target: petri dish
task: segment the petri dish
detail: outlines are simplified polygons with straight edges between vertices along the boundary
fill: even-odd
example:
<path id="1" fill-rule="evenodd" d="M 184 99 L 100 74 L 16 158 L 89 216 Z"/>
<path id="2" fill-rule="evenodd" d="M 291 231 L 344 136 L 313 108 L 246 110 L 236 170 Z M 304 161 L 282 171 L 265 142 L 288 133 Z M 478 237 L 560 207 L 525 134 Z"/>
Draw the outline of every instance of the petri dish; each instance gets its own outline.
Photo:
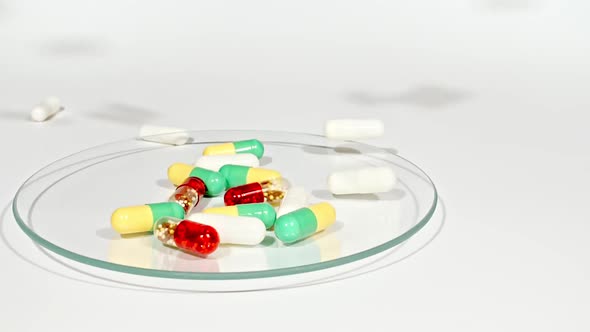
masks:
<path id="1" fill-rule="evenodd" d="M 69 259 L 103 269 L 151 277 L 206 280 L 229 280 L 274 277 L 322 270 L 358 261 L 381 253 L 402 243 L 417 233 L 429 222 L 437 207 L 438 195 L 432 180 L 418 166 L 389 150 L 358 142 L 327 139 L 318 135 L 272 131 L 189 131 L 190 143 L 176 147 L 134 139 L 113 142 L 86 149 L 53 162 L 35 173 L 23 183 L 14 197 L 12 209 L 17 225 L 38 245 Z M 206 259 L 164 246 L 149 233 L 123 237 L 110 228 L 110 214 L 119 207 L 167 201 L 175 187 L 166 180 L 167 167 L 174 162 L 194 163 L 207 145 L 256 138 L 265 144 L 265 155 L 261 160 L 261 167 L 276 169 L 294 185 L 303 186 L 310 195 L 311 203 L 329 201 L 337 210 L 337 221 L 333 226 L 302 241 L 288 245 L 282 244 L 270 230 L 262 244 L 253 247 L 223 245 Z M 330 172 L 369 166 L 388 166 L 394 170 L 398 178 L 396 186 L 390 193 L 334 196 L 328 191 L 326 181 Z M 193 214 L 207 207 L 223 205 L 223 197 L 203 198 Z"/>

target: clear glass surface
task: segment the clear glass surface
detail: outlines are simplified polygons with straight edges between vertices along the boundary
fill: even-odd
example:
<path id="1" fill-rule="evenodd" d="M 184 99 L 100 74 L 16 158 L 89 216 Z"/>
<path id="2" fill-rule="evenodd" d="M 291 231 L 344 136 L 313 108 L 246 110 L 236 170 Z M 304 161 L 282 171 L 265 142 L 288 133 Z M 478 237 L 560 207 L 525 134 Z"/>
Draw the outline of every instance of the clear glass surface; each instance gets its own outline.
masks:
<path id="1" fill-rule="evenodd" d="M 434 184 L 422 170 L 409 161 L 385 149 L 357 142 L 333 140 L 318 135 L 265 131 L 190 131 L 192 143 L 180 146 L 170 146 L 133 139 L 110 143 L 84 150 L 53 162 L 30 177 L 17 192 L 13 204 L 13 213 L 20 228 L 38 244 L 64 257 L 100 268 L 140 275 L 184 279 L 242 279 L 280 276 L 320 270 L 349 263 L 372 256 L 398 245 L 415 234 L 427 224 L 436 209 L 437 193 Z M 110 214 L 118 207 L 166 201 L 175 188 L 166 179 L 167 166 L 175 162 L 193 163 L 207 145 L 256 138 L 265 144 L 265 155 L 261 160 L 261 167 L 276 169 L 293 185 L 302 186 L 311 194 L 312 203 L 327 201 L 336 206 L 337 220 L 333 227 L 292 245 L 282 245 L 270 231 L 262 244 L 252 247 L 223 245 L 206 259 L 163 246 L 151 233 L 122 237 L 110 228 Z M 391 166 L 399 177 L 396 188 L 390 192 L 381 194 L 334 196 L 328 191 L 326 180 L 330 172 L 365 166 Z M 222 196 L 213 198 L 204 198 L 191 213 L 199 212 L 208 207 L 224 205 Z"/>

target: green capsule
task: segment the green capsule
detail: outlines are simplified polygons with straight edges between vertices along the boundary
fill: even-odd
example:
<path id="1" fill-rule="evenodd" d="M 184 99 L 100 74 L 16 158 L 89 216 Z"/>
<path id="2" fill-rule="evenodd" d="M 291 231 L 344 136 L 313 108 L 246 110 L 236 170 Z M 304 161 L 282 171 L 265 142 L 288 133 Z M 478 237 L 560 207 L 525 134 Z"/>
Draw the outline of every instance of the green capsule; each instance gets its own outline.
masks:
<path id="1" fill-rule="evenodd" d="M 243 204 L 231 206 L 214 207 L 203 210 L 203 213 L 220 214 L 232 216 L 241 216 L 254 217 L 260 219 L 265 225 L 268 230 L 273 226 L 276 219 L 276 213 L 274 209 L 270 204 L 266 203 L 253 203 L 251 204 Z"/>
<path id="2" fill-rule="evenodd" d="M 290 213 L 281 216 L 275 221 L 274 230 L 276 237 L 284 243 L 290 243 L 298 241 L 308 237 L 316 233 L 325 229 L 334 223 L 336 219 L 336 213 L 334 207 L 330 204 L 325 202 L 299 209 Z"/>
<path id="3" fill-rule="evenodd" d="M 180 205 L 174 202 L 164 202 L 162 203 L 156 203 L 137 206 L 126 207 L 115 210 L 111 217 L 111 224 L 114 230 L 121 234 L 131 234 L 151 231 L 155 222 L 162 217 L 172 217 L 182 219 L 185 217 L 185 211 Z"/>
<path id="4" fill-rule="evenodd" d="M 215 145 L 210 146 L 204 149 L 203 155 L 213 155 L 234 154 L 249 153 L 255 155 L 259 160 L 264 154 L 264 146 L 259 140 L 253 139 L 245 140 Z"/>
<path id="5" fill-rule="evenodd" d="M 250 183 L 258 182 L 262 182 L 282 177 L 280 173 L 276 171 L 262 168 L 258 168 L 238 165 L 225 165 L 220 168 L 219 172 L 226 178 L 227 188 L 230 188 Z"/>
<path id="6" fill-rule="evenodd" d="M 217 196 L 222 193 L 225 189 L 226 182 L 224 176 L 218 172 L 198 167 L 193 167 L 192 165 L 181 163 L 174 163 L 168 169 L 168 178 L 175 186 L 179 186 L 181 184 L 189 177 L 196 177 L 201 179 L 205 183 L 207 196 Z"/>
<path id="7" fill-rule="evenodd" d="M 196 177 L 201 179 L 205 183 L 207 196 L 217 196 L 224 192 L 226 188 L 226 181 L 224 176 L 218 172 L 213 171 L 198 167 L 192 169 L 188 177 Z"/>

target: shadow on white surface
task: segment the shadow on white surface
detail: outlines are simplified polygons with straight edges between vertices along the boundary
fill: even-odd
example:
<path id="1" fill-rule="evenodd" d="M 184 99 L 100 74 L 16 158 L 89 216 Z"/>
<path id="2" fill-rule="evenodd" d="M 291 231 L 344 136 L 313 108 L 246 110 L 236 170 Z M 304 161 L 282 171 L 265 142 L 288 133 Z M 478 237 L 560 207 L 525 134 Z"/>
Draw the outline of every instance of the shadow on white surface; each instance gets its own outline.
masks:
<path id="1" fill-rule="evenodd" d="M 142 106 L 133 105 L 122 103 L 110 103 L 110 104 L 95 110 L 89 113 L 89 117 L 96 119 L 113 123 L 138 126 L 142 124 L 149 123 L 158 117 L 158 112 Z"/>
<path id="2" fill-rule="evenodd" d="M 540 6 L 542 1 L 530 0 L 486 0 L 481 4 L 484 9 L 495 12 L 506 12 L 527 11 L 533 9 L 535 9 Z"/>
<path id="3" fill-rule="evenodd" d="M 30 121 L 30 109 L 29 111 L 23 110 L 0 110 L 0 121 Z"/>
<path id="4" fill-rule="evenodd" d="M 39 50 L 41 55 L 59 57 L 79 57 L 102 56 L 107 52 L 108 44 L 106 41 L 98 39 L 83 37 L 71 37 L 67 38 L 59 39 L 47 42 L 41 45 Z"/>
<path id="5" fill-rule="evenodd" d="M 162 188 L 170 190 L 174 190 L 175 188 L 170 182 L 168 179 L 160 179 L 156 181 L 156 185 Z"/>
<path id="6" fill-rule="evenodd" d="M 463 90 L 445 87 L 437 85 L 420 85 L 401 92 L 396 92 L 387 94 L 381 93 L 373 93 L 362 91 L 350 92 L 345 95 L 346 99 L 353 103 L 364 106 L 375 106 L 389 104 L 404 104 L 416 106 L 425 109 L 436 109 L 443 108 L 456 103 L 462 102 L 472 97 L 472 94 Z"/>

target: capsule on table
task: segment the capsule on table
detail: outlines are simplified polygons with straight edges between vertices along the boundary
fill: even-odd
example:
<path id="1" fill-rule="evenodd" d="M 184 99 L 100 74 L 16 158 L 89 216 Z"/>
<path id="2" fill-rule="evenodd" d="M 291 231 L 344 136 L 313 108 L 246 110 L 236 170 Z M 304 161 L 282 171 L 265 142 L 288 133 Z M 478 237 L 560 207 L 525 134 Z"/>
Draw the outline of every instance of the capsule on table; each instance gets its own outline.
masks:
<path id="1" fill-rule="evenodd" d="M 191 216 L 190 220 L 213 227 L 218 232 L 219 238 L 219 243 L 224 244 L 249 245 L 256 245 L 262 242 L 266 235 L 266 227 L 262 221 L 254 217 L 232 216 L 216 214 L 196 213 Z"/>
<path id="2" fill-rule="evenodd" d="M 205 195 L 210 196 L 217 196 L 222 193 L 225 189 L 226 182 L 224 176 L 217 172 L 197 167 L 182 163 L 173 163 L 168 169 L 168 178 L 170 182 L 176 186 L 181 185 L 188 177 L 196 177 L 200 179 L 204 182 L 206 189 Z"/>
<path id="3" fill-rule="evenodd" d="M 232 216 L 255 217 L 262 221 L 267 229 L 269 229 L 273 226 L 276 219 L 276 213 L 274 208 L 270 204 L 266 203 L 255 203 L 251 204 L 242 204 L 230 206 L 216 207 L 208 208 L 202 211 L 203 213 L 212 214 L 218 214 Z"/>
<path id="4" fill-rule="evenodd" d="M 259 160 L 264 154 L 264 146 L 259 140 L 255 139 L 251 139 L 249 140 L 245 140 L 232 142 L 209 146 L 203 150 L 203 155 L 227 155 L 249 153 L 255 155 Z"/>
<path id="5" fill-rule="evenodd" d="M 137 206 L 126 207 L 120 208 L 114 211 L 111 217 L 111 225 L 114 230 L 121 234 L 129 234 L 147 232 L 152 231 L 154 224 L 158 219 L 168 216 L 178 218 L 184 218 L 185 212 L 183 208 L 178 204 L 174 202 L 166 202 L 162 203 L 156 203 Z"/>
<path id="6" fill-rule="evenodd" d="M 154 236 L 162 243 L 167 246 L 181 249 L 192 254 L 203 256 L 213 253 L 219 247 L 219 235 L 215 228 L 196 222 L 179 218 L 164 217 L 156 221 L 153 228 Z"/>
<path id="7" fill-rule="evenodd" d="M 251 154 L 236 154 L 234 155 L 210 155 L 202 156 L 195 162 L 194 166 L 218 172 L 221 167 L 228 164 L 245 166 L 252 167 L 258 167 L 260 164 L 259 159 L 255 155 Z"/>
<path id="8" fill-rule="evenodd" d="M 239 204 L 246 204 L 267 202 L 275 206 L 279 204 L 286 194 L 289 184 L 284 178 L 277 178 L 272 180 L 261 182 L 256 182 L 228 189 L 224 196 L 224 202 L 226 206 L 231 206 Z"/>
<path id="9" fill-rule="evenodd" d="M 285 243 L 290 243 L 298 241 L 308 237 L 331 226 L 336 221 L 336 212 L 333 206 L 327 202 L 323 202 L 291 212 L 280 217 L 276 221 L 274 227 L 274 232 L 278 239 Z"/>
<path id="10" fill-rule="evenodd" d="M 170 201 L 178 203 L 184 210 L 187 215 L 199 202 L 204 195 L 205 195 L 206 189 L 205 183 L 199 178 L 195 177 L 189 177 L 180 185 L 176 189 L 174 193 L 170 198 Z"/>
<path id="11" fill-rule="evenodd" d="M 304 207 L 308 205 L 309 196 L 303 187 L 299 186 L 290 188 L 287 192 L 281 203 L 277 213 L 277 218 L 283 215 Z"/>
<path id="12" fill-rule="evenodd" d="M 229 164 L 231 165 L 225 165 L 220 168 L 219 172 L 224 176 L 226 180 L 227 188 L 229 188 L 246 184 L 256 182 L 261 182 L 281 177 L 281 175 L 278 171 L 262 168 L 258 168 Z"/>

